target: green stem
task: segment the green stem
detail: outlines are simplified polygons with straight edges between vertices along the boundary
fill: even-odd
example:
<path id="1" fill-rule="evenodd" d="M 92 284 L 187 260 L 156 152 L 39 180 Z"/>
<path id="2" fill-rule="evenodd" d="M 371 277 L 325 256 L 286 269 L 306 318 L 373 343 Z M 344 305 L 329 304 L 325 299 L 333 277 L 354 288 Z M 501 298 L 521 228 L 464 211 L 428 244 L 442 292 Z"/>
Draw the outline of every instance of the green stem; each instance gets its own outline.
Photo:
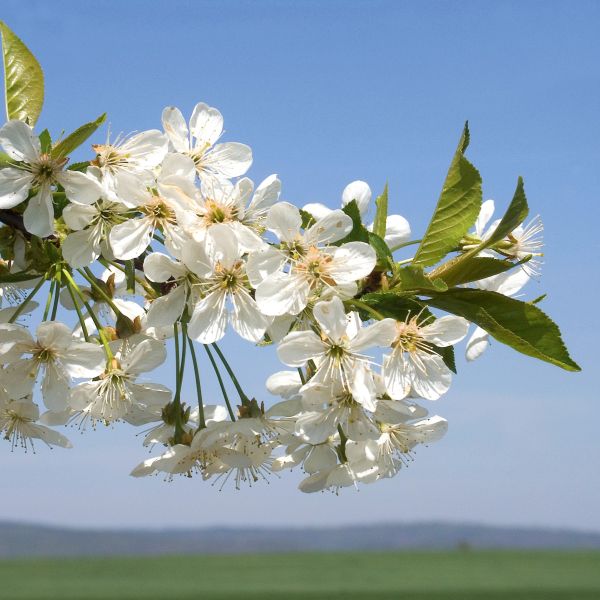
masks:
<path id="1" fill-rule="evenodd" d="M 298 373 L 302 384 L 304 385 L 306 382 L 306 380 L 303 372 L 301 368 L 297 368 Z"/>
<path id="2" fill-rule="evenodd" d="M 146 292 L 152 296 L 156 295 L 154 289 L 142 278 L 136 274 L 135 277 L 136 282 L 142 286 Z M 126 274 L 126 269 L 124 266 L 114 262 L 103 259 L 97 259 L 101 264 L 107 268 L 111 266 L 117 269 Z"/>
<path id="3" fill-rule="evenodd" d="M 84 270 L 78 269 L 78 273 L 84 277 L 90 284 L 94 290 L 109 306 L 117 315 L 121 315 L 121 312 L 112 300 L 96 282 L 94 275 L 88 267 L 85 267 Z"/>
<path id="4" fill-rule="evenodd" d="M 16 320 L 24 310 L 28 304 L 38 292 L 46 281 L 46 277 L 42 277 L 30 293 L 17 308 L 14 313 L 8 321 L 8 323 L 14 323 Z"/>
<path id="5" fill-rule="evenodd" d="M 206 424 L 204 412 L 203 401 L 200 376 L 198 364 L 193 342 L 193 340 L 188 337 L 188 341 L 192 360 L 195 379 L 196 384 L 199 413 L 199 425 L 198 430 L 206 428 Z M 187 338 L 187 326 L 182 323 L 182 329 Z"/>
<path id="6" fill-rule="evenodd" d="M 85 341 L 88 342 L 90 341 L 88 332 L 86 324 L 77 299 L 74 291 L 69 281 L 67 279 L 67 288 L 73 302 L 81 326 Z"/>
<path id="7" fill-rule="evenodd" d="M 382 320 L 386 317 L 380 313 L 376 310 L 369 306 L 365 303 L 359 300 L 352 299 L 344 302 L 349 305 L 353 306 L 370 314 L 378 320 Z"/>
<path id="8" fill-rule="evenodd" d="M 53 278 L 50 285 L 45 307 L 42 321 L 46 321 L 48 318 L 52 301 L 54 294 L 55 282 Z"/>
<path id="9" fill-rule="evenodd" d="M 83 293 L 68 271 L 64 268 L 63 274 L 69 283 L 79 296 L 89 315 L 95 325 L 109 361 L 114 357 L 102 325 L 88 302 L 87 302 Z"/>
<path id="10" fill-rule="evenodd" d="M 216 343 L 213 343 L 212 345 L 217 353 L 230 377 L 240 397 L 242 404 L 249 404 L 249 399 L 245 394 L 234 373 L 230 366 L 225 357 Z"/>
<path id="11" fill-rule="evenodd" d="M 217 378 L 220 388 L 228 410 L 231 420 L 234 421 L 236 420 L 227 394 L 226 389 L 219 370 L 215 360 L 207 344 L 203 346 L 208 356 Z"/>
<path id="12" fill-rule="evenodd" d="M 50 320 L 53 321 L 56 319 L 60 295 L 61 283 L 61 271 L 56 272 L 55 281 L 56 283 L 54 293 L 55 293 L 54 300 Z"/>
<path id="13" fill-rule="evenodd" d="M 184 432 L 181 420 L 181 403 L 180 399 L 185 352 L 185 341 L 183 345 L 183 360 L 180 352 L 178 323 L 174 323 L 174 342 L 175 350 L 176 372 L 176 389 L 173 404 L 175 415 L 175 425 L 174 440 L 176 444 L 180 442 Z"/>

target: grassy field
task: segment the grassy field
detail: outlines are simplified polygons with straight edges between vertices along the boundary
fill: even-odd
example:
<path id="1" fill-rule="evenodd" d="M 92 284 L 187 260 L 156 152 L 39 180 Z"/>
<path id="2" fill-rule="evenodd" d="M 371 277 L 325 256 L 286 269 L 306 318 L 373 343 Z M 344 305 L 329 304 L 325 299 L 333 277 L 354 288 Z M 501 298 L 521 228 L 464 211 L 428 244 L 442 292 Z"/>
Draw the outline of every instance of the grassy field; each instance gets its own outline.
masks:
<path id="1" fill-rule="evenodd" d="M 102 600 L 106 599 L 129 600 L 247 599 L 252 600 L 348 599 L 473 600 L 478 599 L 543 600 L 596 600 L 600 598 L 600 552 L 474 552 L 425 552 L 308 554 L 109 558 L 49 560 L 13 560 L 0 562 L 0 599 L 5 600 Z"/>

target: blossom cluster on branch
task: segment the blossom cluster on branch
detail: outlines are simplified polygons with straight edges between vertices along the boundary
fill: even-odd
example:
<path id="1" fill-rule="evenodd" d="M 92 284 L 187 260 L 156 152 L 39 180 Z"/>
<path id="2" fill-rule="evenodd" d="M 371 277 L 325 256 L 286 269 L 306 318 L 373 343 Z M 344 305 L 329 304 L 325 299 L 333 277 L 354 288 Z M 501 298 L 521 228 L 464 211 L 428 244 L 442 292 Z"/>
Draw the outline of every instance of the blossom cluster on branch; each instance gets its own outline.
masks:
<path id="1" fill-rule="evenodd" d="M 282 199 L 280 178 L 272 174 L 257 185 L 245 176 L 252 163 L 252 150 L 243 143 L 222 141 L 223 117 L 217 109 L 199 102 L 188 120 L 173 106 L 162 111 L 162 128 L 96 143 L 86 161 L 72 162 L 69 156 L 103 124 L 104 115 L 55 142 L 48 131 L 33 130 L 40 111 L 41 69 L 24 44 L 2 23 L 8 120 L 0 129 L 0 295 L 0 431 L 14 446 L 27 448 L 37 438 L 52 446 L 72 446 L 57 428 L 72 423 L 84 431 L 122 421 L 145 429 L 144 446 L 162 449 L 133 469 L 132 476 L 198 474 L 205 479 L 253 483 L 270 473 L 298 467 L 305 473 L 299 489 L 310 492 L 372 482 L 394 476 L 413 456 L 414 447 L 441 439 L 448 422 L 422 406 L 448 392 L 455 367 L 454 348 L 476 324 L 466 344 L 467 359 L 474 360 L 486 349 L 489 335 L 525 354 L 572 371 L 580 369 L 569 356 L 555 324 L 536 306 L 541 299 L 525 302 L 514 297 L 532 277 L 540 277 L 543 226 L 537 217 L 525 224 L 528 208 L 521 179 L 504 216 L 493 221 L 494 202 L 482 202 L 481 176 L 464 155 L 470 139 L 466 125 L 425 235 L 414 240 L 407 219 L 388 211 L 388 188 L 373 202 L 369 185 L 355 180 L 344 189 L 338 209 L 312 203 L 301 208 Z M 249 397 L 218 343 L 229 331 L 250 343 L 248 353 L 273 345 L 285 369 L 270 375 L 265 387 L 278 401 Z M 172 384 L 155 383 L 150 373 L 166 360 L 168 347 L 176 364 Z M 214 377 L 222 394 L 222 403 L 205 402 L 201 384 Z M 183 386 L 186 373 L 193 373 L 194 395 Z"/>

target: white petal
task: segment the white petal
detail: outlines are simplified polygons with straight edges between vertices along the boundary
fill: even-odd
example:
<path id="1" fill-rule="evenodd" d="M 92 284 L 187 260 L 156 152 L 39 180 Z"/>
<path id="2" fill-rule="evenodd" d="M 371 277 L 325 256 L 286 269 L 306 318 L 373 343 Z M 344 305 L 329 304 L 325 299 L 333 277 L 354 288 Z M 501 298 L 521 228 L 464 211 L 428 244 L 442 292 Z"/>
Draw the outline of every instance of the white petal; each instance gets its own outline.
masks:
<path id="1" fill-rule="evenodd" d="M 486 331 L 479 327 L 477 327 L 466 344 L 466 356 L 467 360 L 472 361 L 480 357 L 487 348 L 489 344 L 489 335 Z"/>
<path id="2" fill-rule="evenodd" d="M 374 249 L 370 245 L 363 242 L 349 242 L 335 249 L 333 255 L 333 259 L 329 267 L 329 272 L 337 283 L 343 284 L 353 282 L 369 275 L 374 269 L 376 262 L 376 254 Z"/>
<path id="3" fill-rule="evenodd" d="M 253 342 L 259 341 L 263 336 L 269 321 L 260 311 L 254 299 L 246 292 L 238 292 L 232 297 L 233 310 L 231 314 L 231 323 L 236 332 L 243 338 Z"/>
<path id="4" fill-rule="evenodd" d="M 398 245 L 409 241 L 411 236 L 411 230 L 409 222 L 405 218 L 400 215 L 389 215 L 386 220 L 386 232 L 384 238 L 384 240 L 389 247 L 392 248 Z"/>
<path id="5" fill-rule="evenodd" d="M 346 329 L 348 321 L 342 301 L 338 297 L 334 296 L 331 300 L 318 302 L 314 307 L 313 312 L 314 316 L 320 327 L 330 340 L 338 343 L 346 333 Z"/>
<path id="6" fill-rule="evenodd" d="M 310 203 L 303 206 L 303 210 L 313 216 L 317 220 L 322 218 L 326 216 L 332 212 L 332 210 L 326 206 L 320 203 Z"/>
<path id="7" fill-rule="evenodd" d="M 206 245 L 205 247 L 207 256 L 211 264 L 215 267 L 220 263 L 224 268 L 230 268 L 240 257 L 242 253 L 235 232 L 225 223 L 213 225 L 208 231 L 206 237 Z"/>
<path id="8" fill-rule="evenodd" d="M 364 349 L 376 346 L 379 347 L 386 347 L 391 345 L 396 336 L 396 325 L 393 319 L 386 318 L 371 325 L 360 329 L 355 337 L 351 341 L 350 345 L 353 352 L 359 352 Z"/>
<path id="9" fill-rule="evenodd" d="M 170 291 L 167 295 L 155 299 L 151 304 L 147 314 L 147 325 L 151 327 L 161 327 L 172 326 L 181 316 L 185 307 L 186 299 L 186 290 L 185 286 L 178 286 Z"/>
<path id="10" fill-rule="evenodd" d="M 24 212 L 23 217 L 24 226 L 28 232 L 38 237 L 47 237 L 53 234 L 54 228 L 54 214 L 52 202 L 52 196 L 49 189 L 42 189 L 39 193 L 30 199 Z"/>
<path id="11" fill-rule="evenodd" d="M 305 365 L 308 360 L 321 356 L 326 349 L 326 347 L 322 340 L 313 331 L 302 331 L 298 332 L 291 332 L 285 337 L 277 349 L 277 353 L 280 361 L 289 366 L 300 367 Z"/>
<path id="12" fill-rule="evenodd" d="M 49 410 L 57 412 L 61 412 L 67 408 L 67 401 L 69 394 L 69 379 L 67 373 L 56 363 L 47 363 L 41 389 L 44 403 Z"/>
<path id="13" fill-rule="evenodd" d="M 246 272 L 251 285 L 256 288 L 260 283 L 270 275 L 281 270 L 286 259 L 282 253 L 272 246 L 266 245 L 262 250 L 249 254 L 246 266 Z"/>
<path id="14" fill-rule="evenodd" d="M 156 368 L 166 360 L 166 351 L 163 343 L 153 339 L 145 339 L 134 347 L 122 362 L 123 369 L 133 374 L 137 374 L 150 371 Z"/>
<path id="15" fill-rule="evenodd" d="M 495 207 L 494 201 L 490 199 L 483 202 L 481 206 L 480 212 L 476 221 L 475 225 L 475 229 L 476 233 L 479 238 L 483 238 L 486 225 L 489 221 L 494 213 Z"/>
<path id="16" fill-rule="evenodd" d="M 223 129 L 223 118 L 220 112 L 215 108 L 209 106 L 204 103 L 198 103 L 194 108 L 190 121 L 190 127 L 191 133 L 197 140 L 197 146 L 200 147 L 206 145 L 212 146 L 217 141 L 221 134 Z"/>
<path id="17" fill-rule="evenodd" d="M 246 213 L 254 216 L 259 215 L 264 213 L 278 201 L 281 190 L 281 182 L 275 174 L 273 174 L 263 180 L 256 190 Z"/>
<path id="18" fill-rule="evenodd" d="M 226 298 L 226 294 L 219 292 L 215 292 L 210 294 L 199 302 L 195 308 L 189 323 L 188 330 L 189 337 L 203 344 L 209 344 L 220 340 L 224 335 L 228 317 L 225 305 Z"/>
<path id="19" fill-rule="evenodd" d="M 44 321 L 38 327 L 36 333 L 39 345 L 43 348 L 50 348 L 55 350 L 66 351 L 73 341 L 72 335 L 70 330 L 65 324 L 55 321 Z"/>
<path id="20" fill-rule="evenodd" d="M 449 315 L 438 319 L 422 328 L 420 332 L 423 338 L 427 341 L 439 347 L 445 347 L 456 344 L 464 338 L 468 331 L 469 323 L 465 318 Z"/>
<path id="21" fill-rule="evenodd" d="M 303 310 L 307 303 L 310 292 L 310 286 L 305 280 L 292 274 L 288 274 L 277 272 L 270 276 L 257 286 L 255 295 L 257 303 L 260 309 L 265 315 L 272 316 L 276 316 L 283 315 L 287 313 L 293 314 L 297 314 Z"/>
<path id="22" fill-rule="evenodd" d="M 64 209 L 62 215 L 65 222 L 69 229 L 76 231 L 80 230 L 86 227 L 98 213 L 98 208 L 94 206 L 75 204 L 69 204 Z"/>
<path id="23" fill-rule="evenodd" d="M 401 352 L 395 352 L 390 355 L 384 357 L 382 373 L 387 392 L 391 398 L 399 400 L 405 398 L 410 392 L 412 383 L 414 367 L 411 361 L 403 358 Z"/>
<path id="24" fill-rule="evenodd" d="M 356 180 L 347 185 L 343 191 L 342 196 L 342 205 L 348 205 L 352 200 L 356 200 L 359 210 L 361 215 L 365 215 L 368 209 L 372 194 L 369 186 L 365 181 Z"/>
<path id="25" fill-rule="evenodd" d="M 143 169 L 151 169 L 157 166 L 163 161 L 168 149 L 168 138 L 158 130 L 148 130 L 135 135 L 126 140 L 120 149 L 128 155 L 128 160 L 132 162 L 136 167 Z"/>
<path id="26" fill-rule="evenodd" d="M 25 162 L 32 164 L 38 162 L 41 151 L 41 145 L 39 139 L 33 132 L 31 127 L 24 122 L 19 120 L 10 120 L 0 128 L 0 144 L 4 150 L 13 160 Z"/>
<path id="27" fill-rule="evenodd" d="M 189 150 L 188 128 L 181 111 L 175 107 L 171 106 L 164 109 L 162 115 L 162 122 L 165 132 L 173 146 L 177 152 L 185 152 Z"/>
<path id="28" fill-rule="evenodd" d="M 205 156 L 203 160 L 203 166 L 217 173 L 221 176 L 228 178 L 238 177 L 247 172 L 252 163 L 252 152 L 250 147 L 244 144 L 233 142 L 218 144 L 209 152 Z"/>
<path id="29" fill-rule="evenodd" d="M 298 393 L 298 391 L 302 385 L 299 373 L 296 371 L 280 371 L 271 375 L 266 382 L 266 388 L 271 394 L 287 398 Z"/>
<path id="30" fill-rule="evenodd" d="M 202 278 L 206 278 L 212 271 L 212 265 L 205 251 L 205 244 L 190 240 L 185 243 L 182 249 L 182 260 L 189 270 Z"/>
<path id="31" fill-rule="evenodd" d="M 104 370 L 105 364 L 105 355 L 102 347 L 93 343 L 81 342 L 74 342 L 69 346 L 68 350 L 61 355 L 61 361 L 69 375 L 76 378 L 91 378 L 101 374 Z"/>
<path id="32" fill-rule="evenodd" d="M 32 175 L 27 171 L 10 167 L 0 168 L 0 209 L 8 209 L 18 205 L 26 199 L 32 183 Z"/>
<path id="33" fill-rule="evenodd" d="M 172 278 L 176 280 L 186 276 L 187 270 L 183 264 L 160 252 L 153 252 L 146 257 L 144 261 L 144 274 L 149 280 L 158 283 L 163 283 L 168 281 Z"/>
<path id="34" fill-rule="evenodd" d="M 414 370 L 413 375 L 412 388 L 417 395 L 429 400 L 436 400 L 449 390 L 451 382 L 451 372 L 445 364 L 440 356 L 436 354 L 424 354 L 420 353 L 420 357 L 425 370 L 417 369 Z"/>
<path id="35" fill-rule="evenodd" d="M 97 179 L 85 173 L 77 171 L 63 171 L 55 177 L 59 183 L 64 187 L 67 198 L 72 202 L 85 205 L 89 205 L 95 202 L 101 198 L 103 194 L 103 189 Z"/>
<path id="36" fill-rule="evenodd" d="M 306 242 L 310 245 L 321 245 L 331 243 L 339 240 L 345 237 L 352 230 L 353 226 L 352 219 L 341 210 L 337 208 L 325 216 L 317 220 L 305 233 Z"/>
<path id="37" fill-rule="evenodd" d="M 99 240 L 96 240 L 97 232 L 95 228 L 91 228 L 80 231 L 76 231 L 68 235 L 62 242 L 61 249 L 64 258 L 72 268 L 81 268 L 89 265 L 99 257 L 100 253 L 100 245 Z"/>
<path id="38" fill-rule="evenodd" d="M 117 225 L 112 228 L 109 237 L 111 248 L 116 258 L 127 260 L 135 258 L 141 255 L 151 242 L 152 236 L 154 229 L 152 221 L 149 217 L 143 217 L 129 220 Z"/>
<path id="39" fill-rule="evenodd" d="M 265 224 L 267 229 L 275 233 L 281 241 L 291 242 L 295 239 L 299 232 L 302 224 L 302 219 L 298 208 L 287 202 L 281 202 L 272 207 L 269 211 Z"/>

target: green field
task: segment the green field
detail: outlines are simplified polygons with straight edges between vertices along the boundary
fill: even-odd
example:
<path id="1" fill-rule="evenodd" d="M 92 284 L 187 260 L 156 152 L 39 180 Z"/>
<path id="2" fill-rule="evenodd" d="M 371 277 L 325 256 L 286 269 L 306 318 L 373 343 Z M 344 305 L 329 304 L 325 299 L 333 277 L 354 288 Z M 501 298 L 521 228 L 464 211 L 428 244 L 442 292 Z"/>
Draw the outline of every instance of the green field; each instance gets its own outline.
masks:
<path id="1" fill-rule="evenodd" d="M 0 561 L 0 599 L 5 600 L 102 600 L 106 599 L 125 600 L 137 599 L 150 600 L 226 599 L 239 598 L 254 600 L 286 599 L 389 599 L 402 598 L 419 600 L 530 599 L 596 600 L 600 598 L 600 552 L 474 552 L 314 553 L 307 554 L 110 558 L 47 560 L 22 560 Z"/>

